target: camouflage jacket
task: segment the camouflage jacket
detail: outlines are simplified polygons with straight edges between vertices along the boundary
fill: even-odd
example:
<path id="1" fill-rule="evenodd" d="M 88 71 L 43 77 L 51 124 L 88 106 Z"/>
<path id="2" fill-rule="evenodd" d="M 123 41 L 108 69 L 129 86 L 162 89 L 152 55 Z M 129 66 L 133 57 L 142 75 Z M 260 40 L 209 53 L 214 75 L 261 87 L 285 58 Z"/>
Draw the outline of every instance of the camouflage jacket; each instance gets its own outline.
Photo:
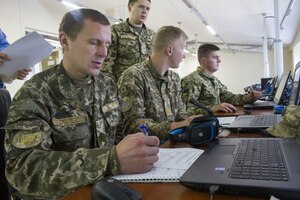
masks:
<path id="1" fill-rule="evenodd" d="M 242 105 L 246 103 L 250 103 L 252 101 L 246 95 L 238 94 L 234 94 L 226 89 L 228 88 L 222 84 L 215 76 L 210 76 L 203 73 L 201 67 L 198 67 L 196 71 L 195 71 L 183 78 L 181 84 L 182 84 L 183 100 L 187 106 L 187 110 L 190 115 L 201 114 L 207 114 L 203 109 L 199 108 L 192 104 L 187 102 L 192 98 L 193 98 L 205 104 L 206 106 L 211 107 L 217 104 L 223 103 L 224 102 L 229 103 L 235 105 Z"/>
<path id="2" fill-rule="evenodd" d="M 112 25 L 112 42 L 109 48 L 108 55 L 103 64 L 101 71 L 109 73 L 113 77 L 118 80 L 120 76 L 126 69 L 135 64 L 145 60 L 146 58 L 150 56 L 151 52 L 151 44 L 154 33 L 151 29 L 147 28 L 144 24 L 140 33 L 130 26 L 127 19 L 126 21 L 119 24 Z"/>
<path id="3" fill-rule="evenodd" d="M 181 98 L 181 88 L 179 75 L 175 72 L 170 70 L 163 76 L 157 73 L 153 67 L 150 60 L 148 59 L 143 62 L 134 65 L 123 73 L 118 83 L 118 87 L 122 101 L 122 109 L 124 116 L 124 134 L 128 134 L 130 132 L 135 132 L 140 131 L 138 127 L 142 124 L 146 124 L 148 126 L 151 135 L 156 135 L 161 139 L 167 139 L 170 128 L 170 122 L 179 121 L 184 120 L 188 116 L 184 105 Z"/>
<path id="4" fill-rule="evenodd" d="M 36 75 L 25 83 L 15 96 L 10 109 L 5 142 L 5 147 L 7 154 L 6 176 L 10 183 L 18 192 L 17 196 L 26 199 L 57 199 L 79 187 L 93 183 L 107 175 L 119 173 L 119 168 L 115 156 L 115 148 L 114 143 L 117 127 L 121 121 L 121 111 L 116 90 L 116 84 L 108 77 L 101 74 L 97 77 L 89 77 L 84 80 L 76 80 L 69 77 L 61 65 L 57 65 Z"/>

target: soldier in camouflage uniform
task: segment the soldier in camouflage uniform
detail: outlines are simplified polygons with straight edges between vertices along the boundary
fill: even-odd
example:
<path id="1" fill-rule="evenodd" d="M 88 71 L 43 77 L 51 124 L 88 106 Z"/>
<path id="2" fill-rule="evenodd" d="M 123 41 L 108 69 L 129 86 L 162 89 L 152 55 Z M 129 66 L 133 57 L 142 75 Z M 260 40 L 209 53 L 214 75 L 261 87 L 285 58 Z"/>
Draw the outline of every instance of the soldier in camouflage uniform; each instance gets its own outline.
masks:
<path id="1" fill-rule="evenodd" d="M 150 8 L 151 0 L 129 0 L 128 4 L 128 8 L 130 15 L 126 20 L 127 21 L 121 23 L 112 25 L 112 43 L 109 48 L 109 52 L 101 70 L 108 73 L 117 81 L 122 73 L 129 67 L 144 60 L 150 56 L 151 52 L 151 42 L 154 32 L 150 29 L 146 27 L 144 23 L 148 16 Z"/>
<path id="2" fill-rule="evenodd" d="M 186 44 L 187 38 L 186 34 L 181 29 L 171 26 L 167 26 L 159 29 L 154 37 L 152 46 L 153 52 L 149 59 L 134 65 L 124 72 L 121 76 L 118 82 L 118 86 L 123 105 L 122 106 L 124 117 L 125 134 L 134 131 L 138 131 L 141 124 L 146 124 L 150 132 L 150 135 L 156 135 L 163 140 L 168 138 L 168 131 L 180 127 L 188 125 L 191 120 L 194 116 L 188 118 L 185 106 L 181 98 L 181 88 L 179 75 L 175 72 L 168 69 L 171 68 L 178 68 L 184 56 L 184 48 Z"/>
<path id="3" fill-rule="evenodd" d="M 141 133 L 134 134 L 127 136 L 116 145 L 115 137 L 121 120 L 121 116 L 116 85 L 109 77 L 98 72 L 107 54 L 107 49 L 111 39 L 111 31 L 109 22 L 106 17 L 96 10 L 88 9 L 79 9 L 68 12 L 61 21 L 59 37 L 64 54 L 62 63 L 36 75 L 25 83 L 15 96 L 10 109 L 5 142 L 5 148 L 7 152 L 7 159 L 6 174 L 10 183 L 17 191 L 15 196 L 26 199 L 57 199 L 75 190 L 76 188 L 90 184 L 102 179 L 106 176 L 124 173 L 139 173 L 148 171 L 158 159 L 157 155 L 159 142 L 158 138 L 154 136 L 145 136 Z"/>
<path id="4" fill-rule="evenodd" d="M 182 79 L 183 99 L 187 106 L 188 113 L 191 115 L 200 114 L 206 114 L 206 111 L 188 102 L 192 98 L 201 102 L 210 107 L 213 112 L 235 112 L 237 108 L 233 105 L 242 105 L 246 103 L 251 103 L 255 101 L 261 97 L 261 93 L 256 91 L 252 91 L 248 94 L 234 94 L 226 89 L 228 88 L 222 84 L 213 74 L 219 69 L 220 57 L 220 48 L 212 44 L 202 44 L 198 49 L 198 61 L 200 65 L 197 70 L 188 75 Z"/>

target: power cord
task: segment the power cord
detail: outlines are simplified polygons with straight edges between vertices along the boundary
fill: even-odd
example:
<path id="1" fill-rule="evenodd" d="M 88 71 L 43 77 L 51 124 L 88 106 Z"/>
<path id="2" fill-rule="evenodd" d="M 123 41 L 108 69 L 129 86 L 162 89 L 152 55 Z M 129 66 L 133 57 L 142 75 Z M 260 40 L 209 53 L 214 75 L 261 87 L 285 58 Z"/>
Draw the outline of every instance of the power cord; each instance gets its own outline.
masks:
<path id="1" fill-rule="evenodd" d="M 211 185 L 209 186 L 210 200 L 213 200 L 213 195 L 218 191 L 219 187 L 219 185 Z"/>

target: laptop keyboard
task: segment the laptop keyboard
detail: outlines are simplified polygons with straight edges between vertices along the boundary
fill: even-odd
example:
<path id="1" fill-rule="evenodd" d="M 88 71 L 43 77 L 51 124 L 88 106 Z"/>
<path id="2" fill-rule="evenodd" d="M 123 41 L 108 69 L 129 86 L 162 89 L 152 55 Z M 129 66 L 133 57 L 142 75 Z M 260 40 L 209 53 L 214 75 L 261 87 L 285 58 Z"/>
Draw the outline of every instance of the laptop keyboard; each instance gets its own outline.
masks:
<path id="1" fill-rule="evenodd" d="M 275 115 L 258 115 L 254 117 L 251 121 L 250 125 L 253 126 L 270 126 L 270 127 L 277 123 L 277 116 Z"/>
<path id="2" fill-rule="evenodd" d="M 288 181 L 288 174 L 286 166 L 280 146 L 278 140 L 242 140 L 236 157 L 231 171 L 229 176 L 232 178 L 243 179 L 265 180 L 280 181 Z"/>

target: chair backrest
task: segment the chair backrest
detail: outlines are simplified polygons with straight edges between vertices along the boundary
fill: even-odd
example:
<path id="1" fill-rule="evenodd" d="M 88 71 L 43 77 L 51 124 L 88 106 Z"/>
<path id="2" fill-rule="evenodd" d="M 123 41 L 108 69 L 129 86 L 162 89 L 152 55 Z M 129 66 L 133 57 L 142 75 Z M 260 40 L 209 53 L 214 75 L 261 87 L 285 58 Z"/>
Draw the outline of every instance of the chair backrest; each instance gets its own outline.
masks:
<path id="1" fill-rule="evenodd" d="M 5 126 L 7 119 L 9 107 L 10 107 L 11 99 L 9 92 L 5 89 L 0 89 L 0 127 L 1 127 Z"/>
<path id="2" fill-rule="evenodd" d="M 0 185 L 0 189 L 1 199 L 7 200 L 10 199 L 9 196 L 9 188 L 8 190 L 9 185 L 6 179 L 5 174 L 5 156 L 4 145 L 5 131 L 6 130 L 2 129 L 5 125 L 7 120 L 9 108 L 10 107 L 11 99 L 10 95 L 8 91 L 4 89 L 0 89 Z"/>

